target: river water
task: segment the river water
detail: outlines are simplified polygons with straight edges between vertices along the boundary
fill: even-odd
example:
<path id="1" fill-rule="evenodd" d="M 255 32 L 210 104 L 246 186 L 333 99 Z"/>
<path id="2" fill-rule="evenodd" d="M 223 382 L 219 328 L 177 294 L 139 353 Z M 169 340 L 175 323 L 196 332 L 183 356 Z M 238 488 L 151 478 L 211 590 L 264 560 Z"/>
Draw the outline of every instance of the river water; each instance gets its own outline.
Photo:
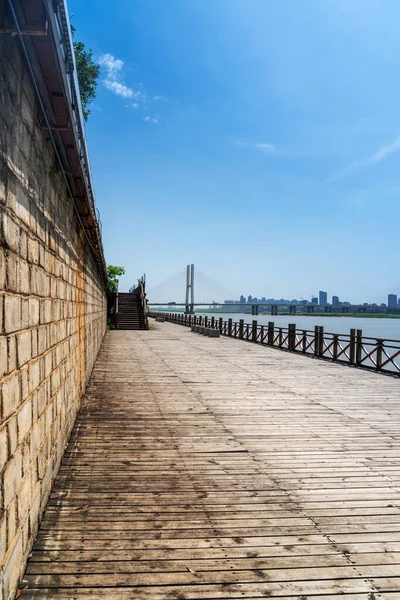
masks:
<path id="1" fill-rule="evenodd" d="M 294 323 L 298 329 L 302 329 L 313 330 L 315 326 L 323 326 L 325 331 L 329 333 L 339 333 L 348 334 L 352 328 L 357 329 L 361 329 L 363 336 L 395 340 L 400 340 L 400 319 L 380 318 L 360 318 L 337 316 L 332 317 L 316 316 L 284 315 L 273 316 L 269 315 L 264 315 L 252 316 L 248 314 L 240 313 L 224 313 L 220 312 L 210 313 L 206 313 L 196 312 L 197 315 L 206 314 L 210 319 L 213 315 L 217 320 L 220 316 L 225 320 L 231 318 L 234 322 L 244 318 L 245 323 L 250 323 L 254 319 L 261 325 L 266 325 L 270 321 L 274 322 L 277 327 L 287 327 L 289 323 Z"/>

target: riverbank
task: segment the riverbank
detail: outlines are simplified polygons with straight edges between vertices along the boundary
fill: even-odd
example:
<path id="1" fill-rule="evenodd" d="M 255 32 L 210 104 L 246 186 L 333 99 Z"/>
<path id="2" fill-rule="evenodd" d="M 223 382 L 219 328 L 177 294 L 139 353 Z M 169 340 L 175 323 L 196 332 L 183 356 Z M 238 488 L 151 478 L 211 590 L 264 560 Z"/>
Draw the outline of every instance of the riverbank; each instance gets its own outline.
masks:
<path id="1" fill-rule="evenodd" d="M 286 311 L 277 313 L 280 316 L 289 316 L 293 317 L 297 316 L 316 317 L 314 318 L 329 317 L 363 318 L 392 319 L 400 319 L 400 314 L 374 313 L 345 313 L 337 312 L 333 313 L 319 312 L 310 313 L 297 311 L 296 313 L 291 313 Z M 194 314 L 213 314 L 222 316 L 228 314 L 240 314 L 248 316 L 253 316 L 248 311 L 221 311 L 210 309 L 206 309 L 204 310 L 196 310 Z M 270 311 L 260 311 L 258 315 L 268 316 L 272 316 Z M 182 313 L 182 310 L 177 310 L 173 311 L 167 311 L 170 312 L 177 312 Z"/>

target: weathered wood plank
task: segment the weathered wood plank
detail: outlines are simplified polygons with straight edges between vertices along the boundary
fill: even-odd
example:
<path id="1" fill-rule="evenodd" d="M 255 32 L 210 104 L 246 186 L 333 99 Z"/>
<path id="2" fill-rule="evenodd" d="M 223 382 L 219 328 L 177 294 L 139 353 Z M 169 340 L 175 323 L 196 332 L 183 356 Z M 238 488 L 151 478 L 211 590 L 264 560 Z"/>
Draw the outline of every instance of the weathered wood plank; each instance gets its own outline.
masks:
<path id="1" fill-rule="evenodd" d="M 222 338 L 212 340 L 193 335 L 186 329 L 163 322 L 147 332 L 121 331 L 109 332 L 102 347 L 27 568 L 21 598 L 43 599 L 172 600 L 263 598 L 331 600 L 341 597 L 353 600 L 395 600 L 400 597 L 400 425 L 399 381 L 395 379 Z"/>

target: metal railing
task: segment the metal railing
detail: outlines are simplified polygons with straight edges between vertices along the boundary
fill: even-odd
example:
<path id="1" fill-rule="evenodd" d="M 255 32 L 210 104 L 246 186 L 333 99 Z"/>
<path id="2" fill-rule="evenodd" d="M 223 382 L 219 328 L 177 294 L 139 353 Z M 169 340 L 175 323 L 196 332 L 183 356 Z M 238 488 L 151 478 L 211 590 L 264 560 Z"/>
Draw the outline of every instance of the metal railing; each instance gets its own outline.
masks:
<path id="1" fill-rule="evenodd" d="M 149 317 L 163 317 L 166 321 L 186 326 L 201 325 L 219 330 L 222 335 L 288 351 L 296 352 L 315 357 L 386 373 L 400 375 L 400 340 L 395 340 L 364 336 L 361 329 L 351 329 L 349 334 L 341 334 L 325 332 L 323 326 L 315 326 L 314 330 L 297 329 L 295 324 L 290 324 L 286 327 L 275 326 L 274 322 L 270 322 L 266 325 L 259 325 L 256 319 L 246 324 L 242 318 L 238 322 L 231 319 L 225 320 L 221 318 L 173 313 L 169 313 L 164 312 L 149 312 Z"/>

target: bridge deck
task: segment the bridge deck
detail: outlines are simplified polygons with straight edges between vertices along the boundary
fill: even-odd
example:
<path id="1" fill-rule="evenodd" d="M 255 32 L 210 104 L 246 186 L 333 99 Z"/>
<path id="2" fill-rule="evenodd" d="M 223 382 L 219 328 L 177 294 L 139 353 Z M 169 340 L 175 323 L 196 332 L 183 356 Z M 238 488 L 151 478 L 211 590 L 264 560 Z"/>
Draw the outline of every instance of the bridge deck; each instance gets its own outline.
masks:
<path id="1" fill-rule="evenodd" d="M 116 331 L 107 333 L 92 379 L 46 511 L 28 567 L 21 599 L 37 599 L 177 600 L 272 597 L 331 600 L 344 595 L 349 600 L 400 599 L 400 380 L 225 338 L 215 339 L 201 337 L 180 326 L 152 322 L 152 331 Z"/>

